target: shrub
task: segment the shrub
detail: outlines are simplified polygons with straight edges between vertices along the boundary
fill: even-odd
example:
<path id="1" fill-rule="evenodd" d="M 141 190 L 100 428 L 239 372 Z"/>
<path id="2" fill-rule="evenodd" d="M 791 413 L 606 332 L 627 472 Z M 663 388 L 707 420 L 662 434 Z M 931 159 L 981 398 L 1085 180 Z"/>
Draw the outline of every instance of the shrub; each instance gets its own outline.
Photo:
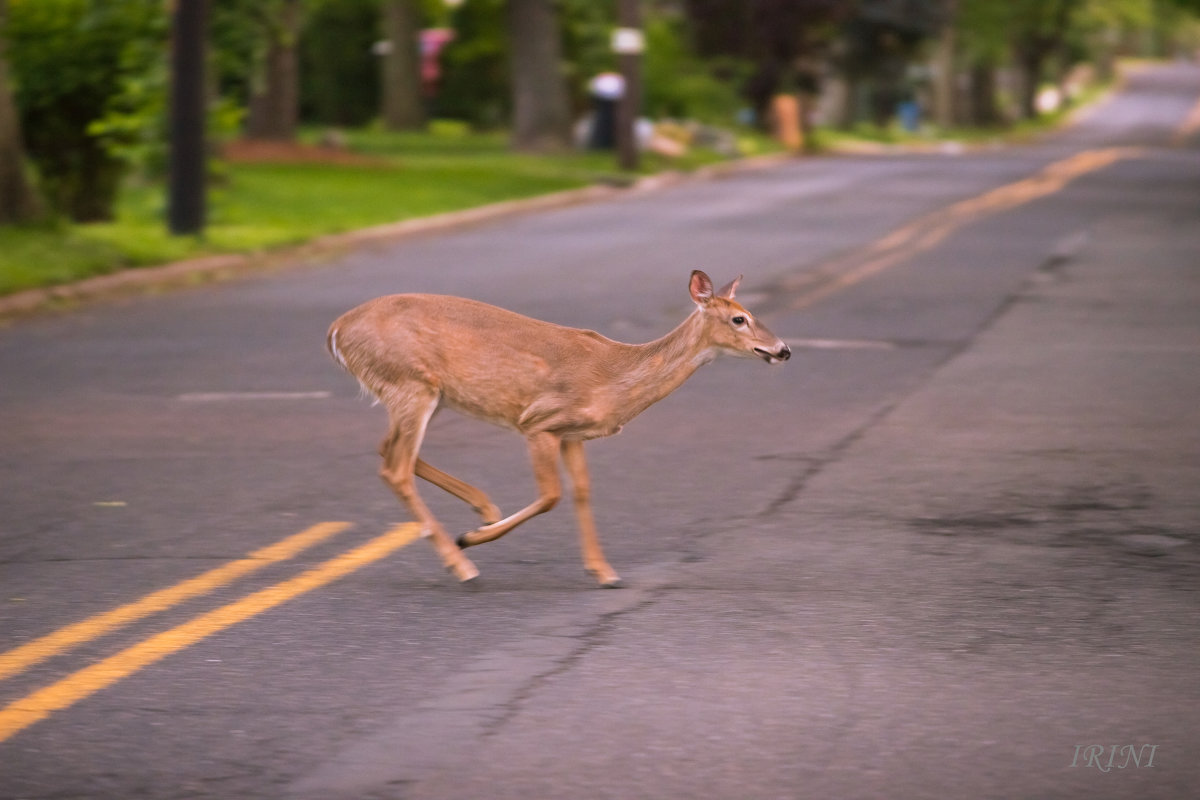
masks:
<path id="1" fill-rule="evenodd" d="M 30 157 L 37 167 L 45 196 L 55 211 L 78 221 L 111 220 L 125 161 L 114 150 L 137 127 L 126 124 L 96 125 L 111 113 L 132 113 L 128 102 L 144 100 L 153 87 L 129 83 L 153 79 L 153 69 L 163 60 L 167 31 L 167 21 L 162 0 L 11 0 L 8 26 L 9 54 L 16 85 L 16 97 Z"/>

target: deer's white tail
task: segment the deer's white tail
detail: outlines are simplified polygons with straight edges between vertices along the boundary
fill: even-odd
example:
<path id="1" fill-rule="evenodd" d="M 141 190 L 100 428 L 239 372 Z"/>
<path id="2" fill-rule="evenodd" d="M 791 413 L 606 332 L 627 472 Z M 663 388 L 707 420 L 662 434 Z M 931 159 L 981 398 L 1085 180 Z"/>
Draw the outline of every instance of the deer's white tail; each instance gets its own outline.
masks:
<path id="1" fill-rule="evenodd" d="M 369 384 L 363 375 L 359 374 L 348 362 L 338 345 L 339 328 L 336 324 L 329 329 L 326 341 L 327 349 L 333 359 L 344 369 L 356 378 L 360 386 L 362 396 L 370 396 L 372 400 L 372 406 L 379 404 L 382 400 L 381 393 L 382 388 L 376 389 Z"/>
<path id="2" fill-rule="evenodd" d="M 336 326 L 331 328 L 327 336 L 326 342 L 328 351 L 335 361 L 344 368 L 348 369 L 345 358 L 339 350 L 337 344 L 338 329 Z"/>

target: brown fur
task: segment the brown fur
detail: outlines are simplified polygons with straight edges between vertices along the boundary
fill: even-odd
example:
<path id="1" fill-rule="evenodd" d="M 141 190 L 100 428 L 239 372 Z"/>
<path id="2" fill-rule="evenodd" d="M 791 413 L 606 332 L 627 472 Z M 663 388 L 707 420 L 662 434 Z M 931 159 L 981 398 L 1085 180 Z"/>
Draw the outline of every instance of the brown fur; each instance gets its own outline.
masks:
<path id="1" fill-rule="evenodd" d="M 722 351 L 761 357 L 773 363 L 788 358 L 789 348 L 733 299 L 737 280 L 715 294 L 708 277 L 696 270 L 689 286 L 698 309 L 670 334 L 642 346 L 615 342 L 595 332 L 562 327 L 466 298 L 412 293 L 376 298 L 342 315 L 331 327 L 326 341 L 333 356 L 389 409 L 390 430 L 381 447 L 383 477 L 422 522 L 446 564 L 463 581 L 479 574 L 460 548 L 497 539 L 525 520 L 554 506 L 562 494 L 557 465 L 561 453 L 573 483 L 586 567 L 603 585 L 614 585 L 620 580 L 602 555 L 592 521 L 582 441 L 618 433 L 624 424 L 678 387 L 700 366 Z M 416 458 L 429 419 L 440 405 L 516 431 L 527 439 L 540 492 L 533 504 L 503 520 L 498 511 L 483 492 Z M 418 496 L 412 480 L 414 473 L 472 504 L 487 524 L 452 542 Z"/>

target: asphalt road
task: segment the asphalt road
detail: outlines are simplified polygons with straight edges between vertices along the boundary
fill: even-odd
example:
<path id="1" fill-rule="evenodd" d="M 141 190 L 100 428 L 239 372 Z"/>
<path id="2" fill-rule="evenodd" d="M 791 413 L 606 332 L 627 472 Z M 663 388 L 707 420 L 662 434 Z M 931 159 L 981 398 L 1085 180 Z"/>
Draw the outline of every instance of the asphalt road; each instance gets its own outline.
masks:
<path id="1" fill-rule="evenodd" d="M 1200 796 L 1200 403 L 1200 133 L 1195 129 L 1200 67 L 1175 64 L 1138 74 L 1123 92 L 1061 134 L 1023 148 L 806 160 L 367 248 L 234 282 L 95 304 L 0 328 L 0 798 L 883 798 L 1179 798 Z M 588 444 L 598 521 L 608 556 L 628 586 L 599 591 L 580 568 L 573 516 L 567 504 L 471 554 L 483 577 L 466 587 L 449 578 L 375 471 L 384 418 L 323 353 L 324 329 L 341 312 L 374 295 L 408 290 L 465 295 L 630 342 L 661 336 L 688 313 L 687 277 L 700 267 L 720 283 L 744 272 L 741 298 L 794 347 L 787 365 L 719 360 L 613 438 Z M 534 496 L 523 444 L 513 435 L 444 413 L 433 422 L 424 452 L 429 461 L 484 488 L 508 511 Z M 452 532 L 474 526 L 470 511 L 428 486 L 424 495 Z"/>

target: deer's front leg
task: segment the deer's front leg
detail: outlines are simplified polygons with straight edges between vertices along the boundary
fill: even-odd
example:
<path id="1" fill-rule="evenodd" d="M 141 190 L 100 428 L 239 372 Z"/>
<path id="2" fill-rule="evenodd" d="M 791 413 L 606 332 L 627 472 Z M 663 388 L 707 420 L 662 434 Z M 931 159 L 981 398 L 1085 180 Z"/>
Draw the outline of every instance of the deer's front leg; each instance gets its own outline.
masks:
<path id="1" fill-rule="evenodd" d="M 553 508 L 561 497 L 562 490 L 558 470 L 560 437 L 550 433 L 538 433 L 527 438 L 535 478 L 540 496 L 531 504 L 506 518 L 462 535 L 457 541 L 459 547 L 464 548 L 489 542 L 499 538 L 529 519 Z"/>
<path id="2" fill-rule="evenodd" d="M 562 456 L 572 483 L 582 551 L 585 569 L 594 576 L 602 586 L 614 588 L 621 586 L 621 580 L 619 576 L 607 561 L 600 546 L 591 510 L 590 493 L 590 481 L 583 450 L 583 442 L 578 440 L 563 440 L 562 445 Z"/>

